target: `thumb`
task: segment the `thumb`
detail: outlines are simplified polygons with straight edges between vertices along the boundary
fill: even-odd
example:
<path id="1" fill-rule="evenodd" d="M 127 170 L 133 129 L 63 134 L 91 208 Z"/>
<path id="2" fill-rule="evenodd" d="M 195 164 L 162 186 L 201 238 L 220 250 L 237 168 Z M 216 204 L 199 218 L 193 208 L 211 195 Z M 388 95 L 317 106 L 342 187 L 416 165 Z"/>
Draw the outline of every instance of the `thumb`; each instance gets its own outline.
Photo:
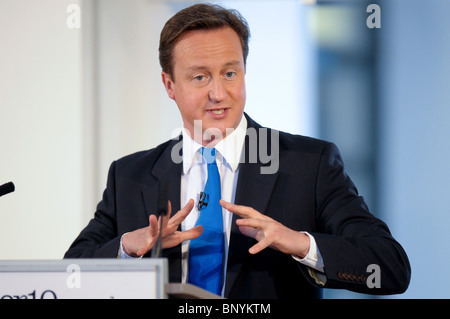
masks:
<path id="1" fill-rule="evenodd" d="M 157 215 L 152 214 L 149 218 L 149 228 L 150 236 L 154 238 L 158 236 L 159 230 L 159 225 L 158 220 L 156 216 Z"/>

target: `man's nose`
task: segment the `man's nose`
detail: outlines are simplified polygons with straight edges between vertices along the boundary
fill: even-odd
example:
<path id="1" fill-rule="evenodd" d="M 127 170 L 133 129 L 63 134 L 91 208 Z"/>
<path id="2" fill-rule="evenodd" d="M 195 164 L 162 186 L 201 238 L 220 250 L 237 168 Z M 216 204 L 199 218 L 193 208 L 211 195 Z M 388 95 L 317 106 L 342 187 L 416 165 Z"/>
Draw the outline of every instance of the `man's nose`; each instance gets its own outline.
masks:
<path id="1" fill-rule="evenodd" d="M 209 94 L 210 101 L 217 102 L 215 103 L 224 101 L 227 97 L 227 92 L 224 84 L 221 79 L 214 79 L 211 83 Z"/>

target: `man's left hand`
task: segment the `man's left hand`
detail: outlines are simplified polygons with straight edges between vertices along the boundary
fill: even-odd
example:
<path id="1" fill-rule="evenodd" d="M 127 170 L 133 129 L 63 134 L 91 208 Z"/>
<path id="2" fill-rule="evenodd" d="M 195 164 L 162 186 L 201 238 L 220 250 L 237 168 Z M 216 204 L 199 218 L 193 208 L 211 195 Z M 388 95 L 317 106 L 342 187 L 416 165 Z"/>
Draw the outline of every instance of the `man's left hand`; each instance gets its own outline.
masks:
<path id="1" fill-rule="evenodd" d="M 291 229 L 285 226 L 273 219 L 259 212 L 251 207 L 233 204 L 222 200 L 220 202 L 221 206 L 242 218 L 236 220 L 236 224 L 238 225 L 241 232 L 245 235 L 255 239 L 259 242 L 249 249 L 249 254 L 256 254 L 268 247 L 275 249 L 287 254 L 293 255 L 300 258 L 304 258 L 309 250 L 310 244 L 309 237 L 305 234 Z"/>

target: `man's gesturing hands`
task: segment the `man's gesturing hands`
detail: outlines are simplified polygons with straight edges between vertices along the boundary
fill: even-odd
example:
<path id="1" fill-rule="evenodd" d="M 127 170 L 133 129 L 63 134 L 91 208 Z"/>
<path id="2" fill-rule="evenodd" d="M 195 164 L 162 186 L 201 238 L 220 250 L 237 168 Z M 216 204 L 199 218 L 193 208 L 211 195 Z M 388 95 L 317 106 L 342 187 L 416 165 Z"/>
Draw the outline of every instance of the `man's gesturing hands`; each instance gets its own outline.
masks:
<path id="1" fill-rule="evenodd" d="M 300 258 L 304 258 L 308 252 L 310 244 L 309 237 L 305 234 L 288 228 L 280 223 L 248 206 L 237 205 L 221 200 L 220 202 L 221 206 L 240 217 L 236 222 L 241 232 L 245 235 L 255 239 L 259 242 L 249 249 L 249 254 L 256 254 L 268 247 L 278 250 L 284 253 L 296 256 Z M 177 231 L 178 227 L 191 211 L 194 206 L 194 202 L 191 198 L 188 203 L 170 219 L 166 218 L 163 219 L 162 235 L 162 248 L 170 248 L 175 246 L 186 240 L 190 240 L 199 237 L 203 231 L 203 227 L 199 225 L 188 230 L 184 231 Z M 159 235 L 159 221 L 156 216 L 152 214 L 149 218 L 149 226 L 125 234 L 122 239 L 122 244 L 124 252 L 131 257 L 140 257 L 152 249 Z M 171 204 L 169 200 L 167 217 L 171 215 Z"/>
<path id="2" fill-rule="evenodd" d="M 162 233 L 162 248 L 170 248 L 175 246 L 186 240 L 190 240 L 199 237 L 203 231 L 203 227 L 199 225 L 186 231 L 177 231 L 178 227 L 181 223 L 191 211 L 194 206 L 194 200 L 190 199 L 186 205 L 173 216 L 170 219 L 166 217 L 171 216 L 171 204 L 169 200 L 168 205 L 168 209 L 167 214 L 163 220 Z M 124 252 L 131 257 L 140 257 L 152 249 L 159 235 L 159 221 L 156 216 L 152 214 L 149 218 L 149 226 L 125 234 L 122 239 L 122 244 Z"/>
<path id="3" fill-rule="evenodd" d="M 249 254 L 255 254 L 268 247 L 278 250 L 284 253 L 296 256 L 303 259 L 309 251 L 310 243 L 309 238 L 306 234 L 290 229 L 269 217 L 264 215 L 252 208 L 247 206 L 237 205 L 221 200 L 220 202 L 221 206 L 240 217 L 236 222 L 241 232 L 245 235 L 255 239 L 259 242 L 249 249 Z"/>

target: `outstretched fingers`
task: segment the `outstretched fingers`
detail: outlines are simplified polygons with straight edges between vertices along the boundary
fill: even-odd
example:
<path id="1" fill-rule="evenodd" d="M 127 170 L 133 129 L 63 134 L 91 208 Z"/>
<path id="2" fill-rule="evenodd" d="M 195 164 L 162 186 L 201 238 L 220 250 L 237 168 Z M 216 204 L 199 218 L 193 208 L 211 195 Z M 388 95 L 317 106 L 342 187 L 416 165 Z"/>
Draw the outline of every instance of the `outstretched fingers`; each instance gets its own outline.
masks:
<path id="1" fill-rule="evenodd" d="M 184 231 L 178 231 L 179 226 L 189 214 L 192 210 L 194 206 L 194 200 L 190 199 L 186 205 L 173 216 L 169 219 L 170 218 L 165 218 L 166 222 L 162 235 L 163 239 L 163 248 L 168 248 L 173 247 L 179 244 L 184 241 L 189 240 L 196 238 L 201 235 L 203 231 L 203 227 L 199 225 L 191 229 Z M 168 211 L 172 209 L 170 208 Z"/>
<path id="2" fill-rule="evenodd" d="M 194 239 L 198 237 L 202 234 L 203 230 L 203 226 L 199 225 L 195 227 L 185 231 L 177 231 L 167 236 L 163 239 L 163 248 L 170 248 L 175 246 L 179 244 L 184 241 Z"/>
<path id="3" fill-rule="evenodd" d="M 220 205 L 229 211 L 237 215 L 242 218 L 256 218 L 260 216 L 264 216 L 257 211 L 251 207 L 247 206 L 232 204 L 234 203 L 227 202 L 221 199 L 220 201 Z"/>

